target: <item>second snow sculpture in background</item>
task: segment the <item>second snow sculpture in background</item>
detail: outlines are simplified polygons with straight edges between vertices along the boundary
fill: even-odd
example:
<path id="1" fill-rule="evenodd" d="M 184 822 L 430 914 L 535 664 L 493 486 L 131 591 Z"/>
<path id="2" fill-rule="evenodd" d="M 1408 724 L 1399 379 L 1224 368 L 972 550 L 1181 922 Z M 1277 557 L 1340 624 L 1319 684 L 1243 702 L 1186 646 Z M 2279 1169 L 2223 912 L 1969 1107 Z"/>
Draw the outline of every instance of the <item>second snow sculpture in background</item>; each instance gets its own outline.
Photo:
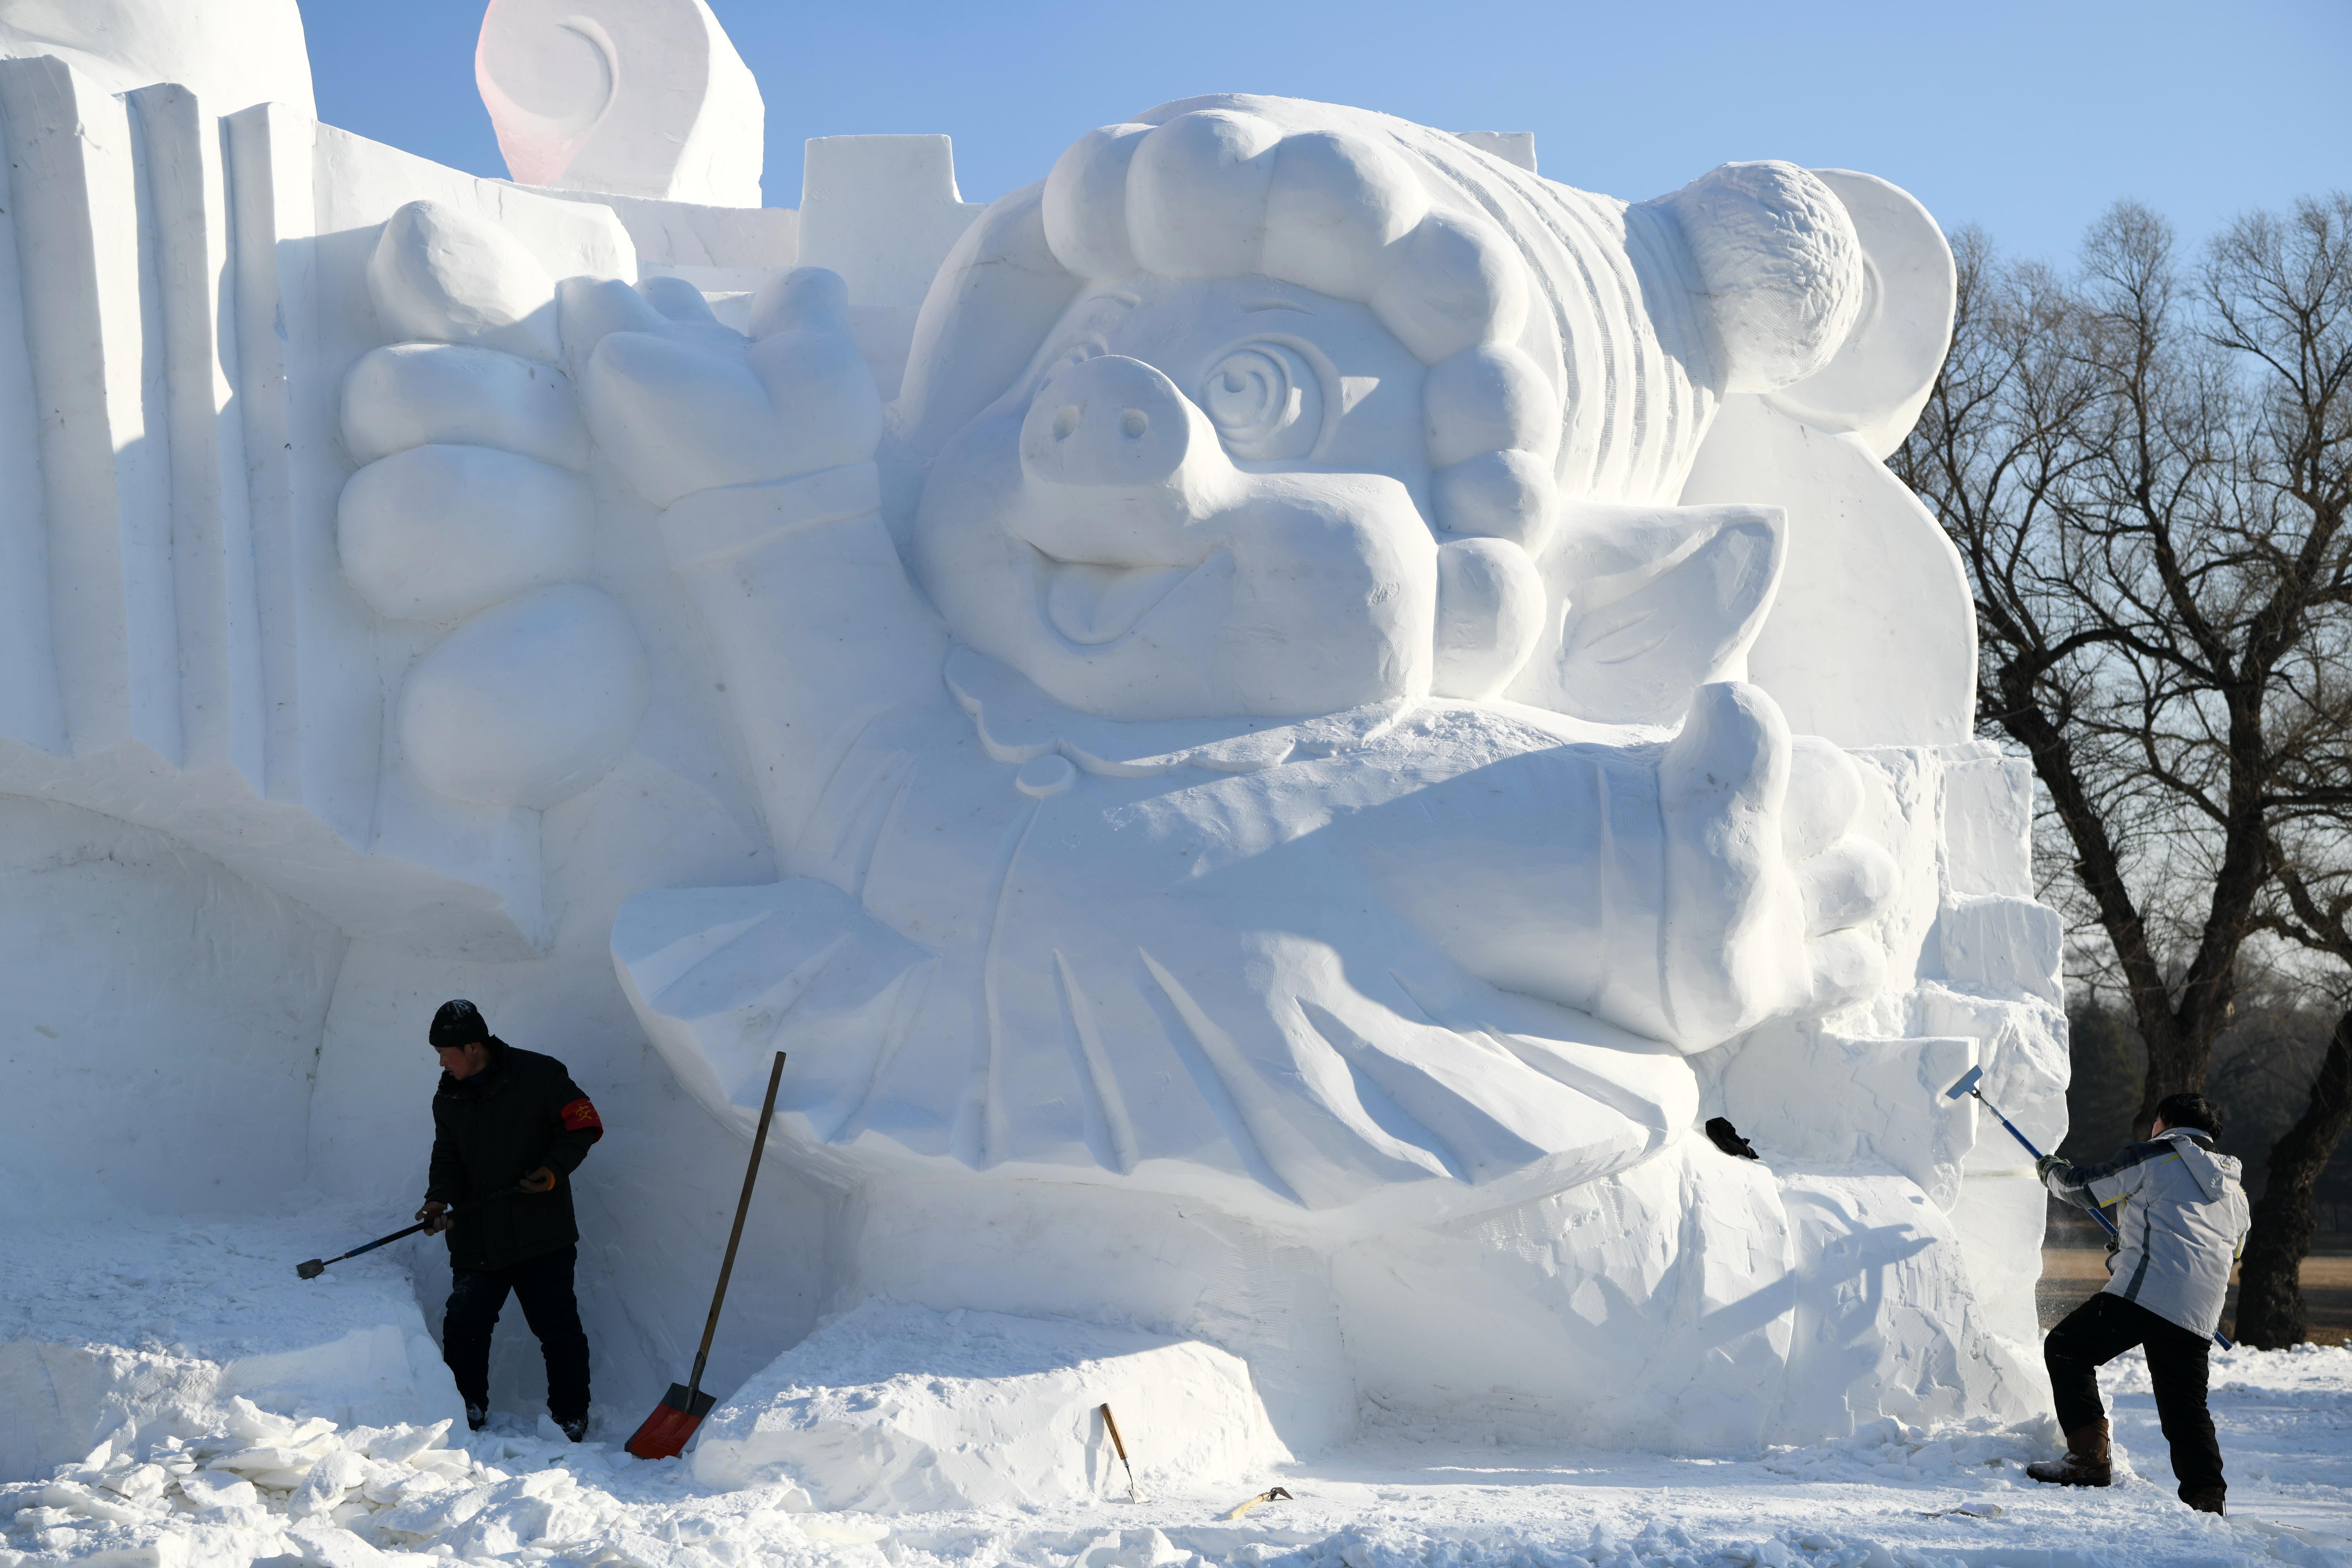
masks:
<path id="1" fill-rule="evenodd" d="M 764 107 L 756 81 L 703 0 L 489 0 L 476 48 L 476 79 L 509 172 L 523 184 L 750 208 L 759 207 Z"/>

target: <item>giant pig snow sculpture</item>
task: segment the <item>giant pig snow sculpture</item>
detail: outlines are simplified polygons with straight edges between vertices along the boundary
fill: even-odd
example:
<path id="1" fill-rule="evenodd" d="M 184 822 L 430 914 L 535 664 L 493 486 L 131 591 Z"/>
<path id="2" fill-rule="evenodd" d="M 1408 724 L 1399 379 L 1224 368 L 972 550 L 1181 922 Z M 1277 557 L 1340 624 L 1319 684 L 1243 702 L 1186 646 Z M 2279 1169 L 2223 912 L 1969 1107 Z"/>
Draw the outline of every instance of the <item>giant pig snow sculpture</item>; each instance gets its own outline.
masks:
<path id="1" fill-rule="evenodd" d="M 740 335 L 682 284 L 566 283 L 550 303 L 414 215 L 390 226 L 375 275 L 450 300 L 448 342 L 399 347 L 353 383 L 346 424 L 423 496 L 482 455 L 430 439 L 454 387 L 530 381 L 560 349 L 600 457 L 654 508 L 671 566 L 691 587 L 790 877 L 773 885 L 646 891 L 622 908 L 613 950 L 632 1004 L 684 1083 L 725 1119 L 756 1101 L 772 1050 L 792 1053 L 779 1110 L 802 1165 L 893 1208 L 899 1263 L 849 1268 L 845 1288 L 910 1289 L 940 1303 L 1178 1314 L 1108 1271 L 1042 1297 L 946 1279 L 963 1234 L 1015 1212 L 1120 1229 L 1189 1205 L 1322 1247 L 1527 1206 L 1687 1152 L 1702 1094 L 1693 1058 L 1765 1023 L 1863 1005 L 1879 989 L 1897 862 L 1857 828 L 1865 783 L 1851 757 L 1790 728 L 1743 666 L 1782 568 L 1787 519 L 1773 507 L 1674 505 L 1725 395 L 1796 390 L 1858 428 L 1900 418 L 1917 388 L 1835 368 L 1895 318 L 1948 322 L 1948 300 L 1889 300 L 1847 204 L 1823 179 L 1785 163 L 1729 164 L 1661 200 L 1632 206 L 1548 182 L 1446 135 L 1373 113 L 1289 100 L 1228 96 L 1184 101 L 1083 137 L 1043 182 L 998 201 L 950 256 L 924 305 L 900 397 L 886 410 L 850 338 L 839 279 L 804 269 L 771 284 Z M 1608 1289 L 1672 1294 L 1661 1257 L 1704 1231 L 1753 1255 L 1731 1275 L 1769 1284 L 1788 1228 L 1753 1173 L 1651 1184 L 1615 1206 Z M 500 482 L 563 502 L 579 463 L 568 401 L 553 416 L 525 395 L 467 404 L 464 443 L 503 448 Z M 352 555 L 376 595 L 456 594 L 447 563 L 393 549 Z M 541 557 L 494 560 L 495 596 L 559 577 L 569 534 L 553 519 Z M 436 747 L 458 759 L 498 742 L 488 721 Z M 1516 1289 L 1570 1295 L 1574 1269 Z"/>

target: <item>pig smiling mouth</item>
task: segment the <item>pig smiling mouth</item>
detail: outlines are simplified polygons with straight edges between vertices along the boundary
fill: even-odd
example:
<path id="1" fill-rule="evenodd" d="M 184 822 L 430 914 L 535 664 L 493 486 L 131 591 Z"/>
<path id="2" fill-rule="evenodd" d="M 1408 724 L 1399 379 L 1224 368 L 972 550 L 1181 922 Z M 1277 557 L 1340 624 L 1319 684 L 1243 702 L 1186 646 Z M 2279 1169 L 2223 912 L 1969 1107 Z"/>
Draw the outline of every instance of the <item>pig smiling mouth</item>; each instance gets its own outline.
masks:
<path id="1" fill-rule="evenodd" d="M 1045 614 L 1050 625 L 1064 637 L 1081 646 L 1098 647 L 1124 637 L 1183 582 L 1209 565 L 1129 566 L 1054 562 L 1049 556 L 1045 597 Z"/>

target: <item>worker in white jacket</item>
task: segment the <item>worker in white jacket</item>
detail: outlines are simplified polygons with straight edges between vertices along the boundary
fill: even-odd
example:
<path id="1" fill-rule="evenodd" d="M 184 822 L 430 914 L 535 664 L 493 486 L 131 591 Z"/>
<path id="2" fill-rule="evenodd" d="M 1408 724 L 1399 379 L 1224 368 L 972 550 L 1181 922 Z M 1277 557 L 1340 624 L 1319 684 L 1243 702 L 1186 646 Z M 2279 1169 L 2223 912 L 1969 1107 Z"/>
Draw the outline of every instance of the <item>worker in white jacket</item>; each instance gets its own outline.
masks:
<path id="1" fill-rule="evenodd" d="M 2202 1095 L 2177 1094 L 2159 1101 L 2150 1140 L 2131 1145 L 2104 1163 L 2082 1167 L 2048 1155 L 2036 1167 L 2049 1191 L 2083 1209 L 2108 1208 L 2119 1231 L 2109 1259 L 2110 1284 L 2047 1334 L 2044 1350 L 2060 1423 L 2069 1445 L 2064 1458 L 2028 1467 L 2034 1479 L 2065 1485 L 2105 1487 L 2111 1482 L 2109 1427 L 2096 1385 L 2095 1369 L 2137 1344 L 2145 1346 L 2157 1405 L 2181 1500 L 2193 1509 L 2222 1514 L 2225 1490 L 2221 1454 L 2207 1405 L 2208 1352 L 2250 1220 L 2237 1160 L 2213 1150 L 2221 1123 L 2214 1106 Z"/>

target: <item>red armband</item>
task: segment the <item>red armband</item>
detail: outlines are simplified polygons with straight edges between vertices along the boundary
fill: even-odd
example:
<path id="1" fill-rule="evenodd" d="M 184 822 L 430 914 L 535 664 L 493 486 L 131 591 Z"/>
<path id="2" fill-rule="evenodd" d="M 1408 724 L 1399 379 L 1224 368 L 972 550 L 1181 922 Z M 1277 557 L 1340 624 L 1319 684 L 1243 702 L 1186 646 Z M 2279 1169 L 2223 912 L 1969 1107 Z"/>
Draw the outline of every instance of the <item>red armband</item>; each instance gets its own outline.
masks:
<path id="1" fill-rule="evenodd" d="M 559 1118 L 567 1132 L 592 1129 L 596 1138 L 601 1138 L 603 1127 L 600 1118 L 593 1103 L 583 1096 L 568 1102 L 559 1110 Z"/>

